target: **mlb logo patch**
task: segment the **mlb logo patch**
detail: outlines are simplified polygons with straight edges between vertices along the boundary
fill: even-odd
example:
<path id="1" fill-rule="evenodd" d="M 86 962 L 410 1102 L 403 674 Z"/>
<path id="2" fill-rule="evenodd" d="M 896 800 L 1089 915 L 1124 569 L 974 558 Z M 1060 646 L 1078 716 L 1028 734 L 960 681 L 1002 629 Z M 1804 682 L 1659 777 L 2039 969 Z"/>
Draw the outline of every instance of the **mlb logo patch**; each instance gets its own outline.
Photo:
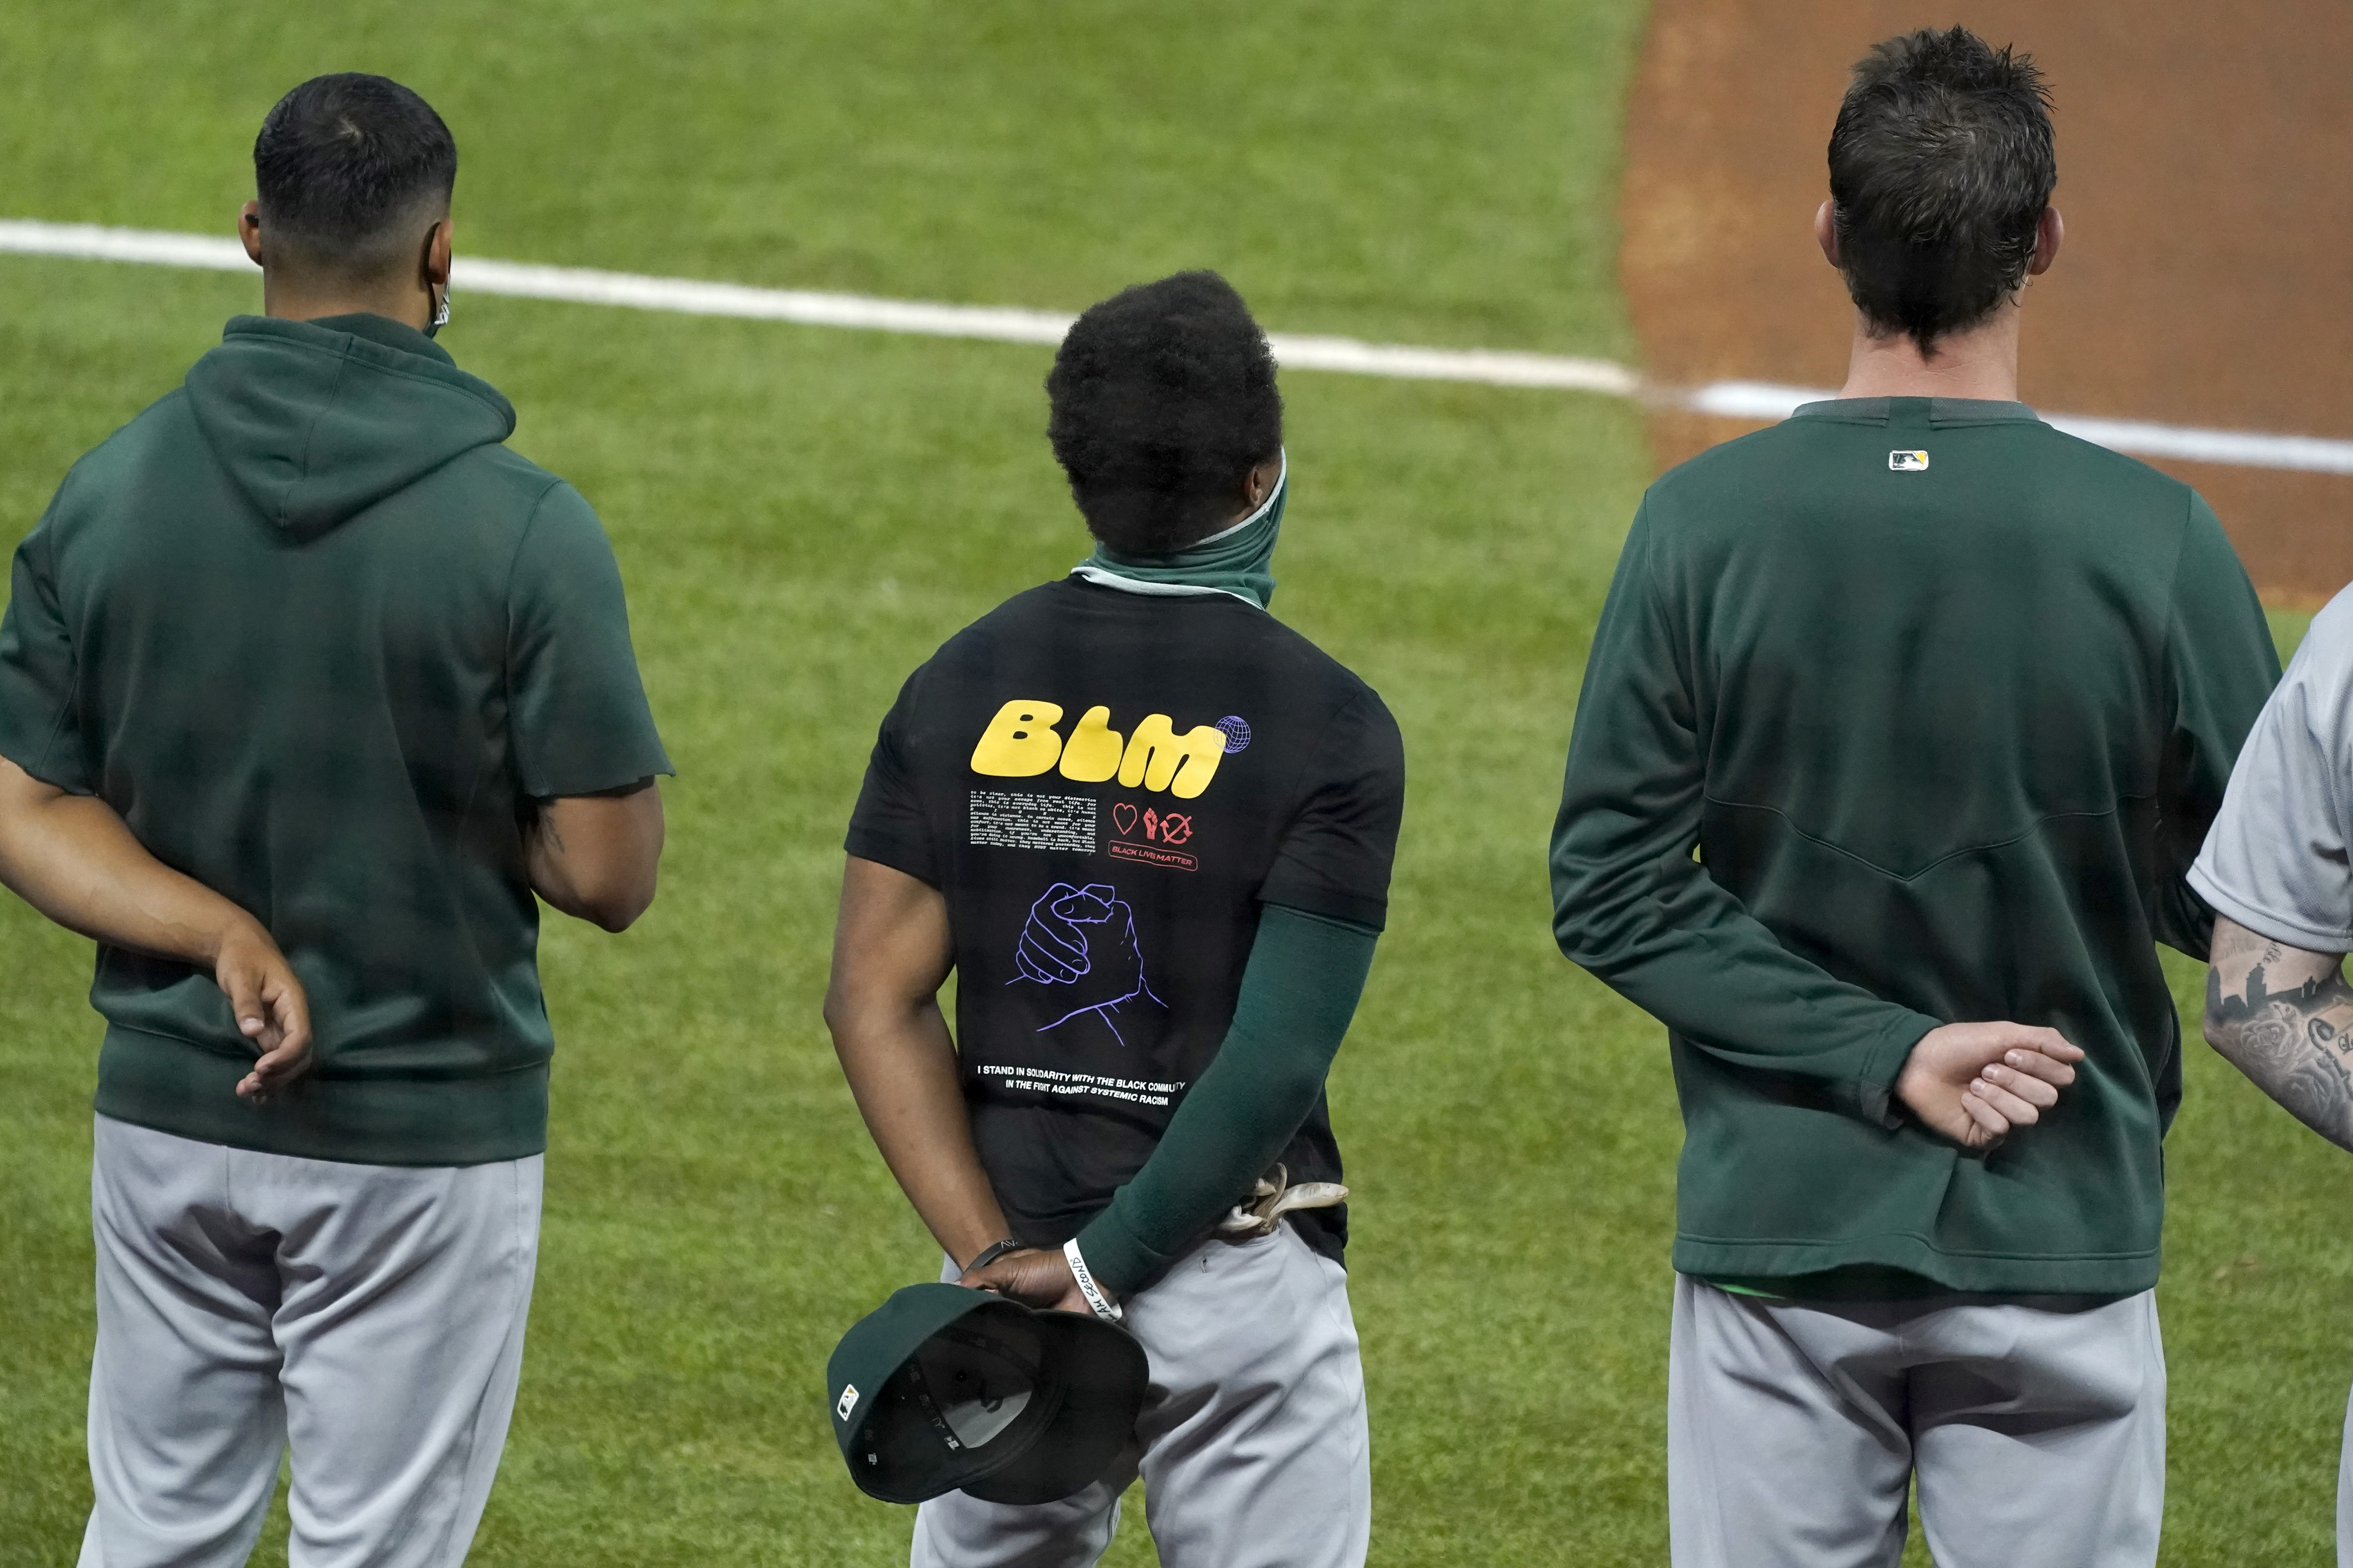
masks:
<path id="1" fill-rule="evenodd" d="M 1929 467 L 1929 454 L 1924 450 L 1895 450 L 1890 452 L 1888 461 L 1891 470 L 1902 472 L 1926 471 Z"/>
<path id="2" fill-rule="evenodd" d="M 837 1419 L 847 1421 L 856 1405 L 860 1394 L 853 1384 L 846 1386 L 836 1405 Z"/>

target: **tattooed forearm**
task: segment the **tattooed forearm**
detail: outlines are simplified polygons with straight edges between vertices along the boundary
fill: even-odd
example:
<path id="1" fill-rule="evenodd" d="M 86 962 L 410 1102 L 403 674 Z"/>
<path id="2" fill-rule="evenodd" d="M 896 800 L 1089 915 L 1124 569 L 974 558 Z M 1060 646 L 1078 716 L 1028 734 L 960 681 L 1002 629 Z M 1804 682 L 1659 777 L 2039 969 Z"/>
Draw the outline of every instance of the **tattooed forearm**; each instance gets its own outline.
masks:
<path id="1" fill-rule="evenodd" d="M 2341 972 L 2341 955 L 2315 953 L 2266 940 L 2223 919 L 2217 927 L 2207 998 L 2204 1033 L 2214 1047 L 2298 1120 L 2339 1145 L 2353 1150 L 2353 989 Z"/>

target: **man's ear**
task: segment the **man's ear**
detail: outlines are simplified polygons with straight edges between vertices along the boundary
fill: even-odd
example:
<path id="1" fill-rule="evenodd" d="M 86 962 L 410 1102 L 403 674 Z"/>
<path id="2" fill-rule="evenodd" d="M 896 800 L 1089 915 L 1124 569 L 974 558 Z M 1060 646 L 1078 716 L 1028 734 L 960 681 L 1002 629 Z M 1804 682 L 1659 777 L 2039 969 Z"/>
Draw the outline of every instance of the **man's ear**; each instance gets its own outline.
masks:
<path id="1" fill-rule="evenodd" d="M 261 237 L 258 200 L 248 200 L 240 210 L 237 226 L 239 237 L 248 256 L 258 266 L 262 265 Z"/>
<path id="2" fill-rule="evenodd" d="M 445 216 L 427 231 L 422 254 L 420 280 L 429 289 L 447 288 L 450 277 L 452 247 L 452 220 Z"/>
<path id="3" fill-rule="evenodd" d="M 1265 460 L 1252 468 L 1245 477 L 1244 493 L 1248 511 L 1253 511 L 1262 506 L 1272 493 L 1282 469 L 1282 458 L 1279 452 L 1275 457 Z"/>
<path id="4" fill-rule="evenodd" d="M 2063 221 L 2055 206 L 2046 206 L 2038 222 L 2033 253 L 2026 268 L 2028 276 L 2039 276 L 2048 271 L 2055 259 L 2063 240 Z"/>
<path id="5" fill-rule="evenodd" d="M 1826 199 L 1818 206 L 1813 224 L 1814 236 L 1826 258 L 1835 269 L 1840 266 L 1839 246 L 1835 224 L 1835 205 L 1833 201 Z"/>

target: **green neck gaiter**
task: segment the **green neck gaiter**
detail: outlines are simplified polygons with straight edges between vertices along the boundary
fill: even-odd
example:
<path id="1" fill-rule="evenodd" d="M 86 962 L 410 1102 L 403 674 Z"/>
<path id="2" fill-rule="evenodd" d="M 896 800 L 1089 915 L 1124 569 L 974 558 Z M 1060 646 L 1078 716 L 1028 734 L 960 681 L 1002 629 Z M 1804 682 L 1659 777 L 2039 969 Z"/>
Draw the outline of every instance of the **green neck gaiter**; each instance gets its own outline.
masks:
<path id="1" fill-rule="evenodd" d="M 1116 552 L 1099 542 L 1094 553 L 1073 568 L 1073 574 L 1103 586 L 1137 594 L 1166 595 L 1230 595 L 1265 610 L 1276 587 L 1270 567 L 1288 498 L 1287 453 L 1271 494 L 1254 512 L 1230 527 L 1172 553 L 1134 556 Z"/>

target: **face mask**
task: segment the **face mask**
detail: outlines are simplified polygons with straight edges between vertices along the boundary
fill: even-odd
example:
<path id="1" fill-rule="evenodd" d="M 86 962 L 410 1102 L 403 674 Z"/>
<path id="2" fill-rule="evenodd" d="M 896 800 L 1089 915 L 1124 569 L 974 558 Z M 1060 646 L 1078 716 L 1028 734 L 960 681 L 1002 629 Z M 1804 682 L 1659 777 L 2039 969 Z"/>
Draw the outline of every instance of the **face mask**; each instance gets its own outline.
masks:
<path id="1" fill-rule="evenodd" d="M 450 310 L 449 306 L 450 291 L 446 285 L 439 289 L 435 298 L 435 308 L 432 320 L 425 330 L 425 335 L 429 339 L 436 337 L 438 331 L 449 320 Z"/>
<path id="2" fill-rule="evenodd" d="M 1223 593 L 1266 608 L 1275 586 L 1270 565 L 1288 498 L 1287 453 L 1271 493 L 1251 514 L 1228 528 L 1166 555 L 1133 556 L 1116 552 L 1100 543 L 1092 555 L 1074 568 L 1074 574 L 1101 585 L 1137 594 L 1177 595 Z"/>

